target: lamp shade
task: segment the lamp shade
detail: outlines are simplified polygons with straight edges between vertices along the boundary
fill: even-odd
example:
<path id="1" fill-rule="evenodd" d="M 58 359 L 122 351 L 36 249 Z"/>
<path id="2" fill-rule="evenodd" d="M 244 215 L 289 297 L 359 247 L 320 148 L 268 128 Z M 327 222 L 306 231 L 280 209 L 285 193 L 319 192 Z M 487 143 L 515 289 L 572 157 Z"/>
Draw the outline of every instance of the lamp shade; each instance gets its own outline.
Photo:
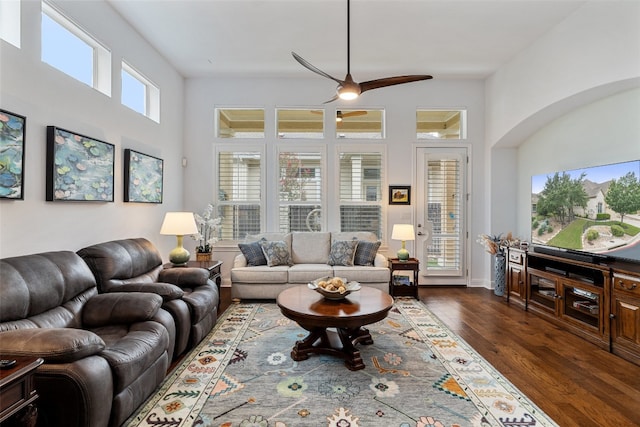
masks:
<path id="1" fill-rule="evenodd" d="M 396 240 L 401 240 L 402 244 L 401 249 L 397 253 L 398 259 L 401 261 L 407 261 L 409 258 L 409 252 L 406 250 L 405 243 L 408 240 L 415 240 L 415 235 L 414 228 L 412 224 L 394 224 L 391 239 Z"/>
<path id="2" fill-rule="evenodd" d="M 160 230 L 160 234 L 167 235 L 190 235 L 197 234 L 198 230 L 193 213 L 191 212 L 167 212 Z"/>
<path id="3" fill-rule="evenodd" d="M 186 265 L 190 257 L 190 252 L 183 247 L 183 235 L 189 235 L 198 234 L 198 230 L 193 213 L 191 212 L 167 212 L 160 230 L 160 234 L 167 235 L 175 235 L 177 240 L 177 245 L 169 254 L 169 260 L 176 266 L 181 266 Z"/>
<path id="4" fill-rule="evenodd" d="M 412 224 L 394 224 L 392 232 L 391 239 L 404 241 L 411 240 L 415 240 L 415 235 L 414 228 Z"/>

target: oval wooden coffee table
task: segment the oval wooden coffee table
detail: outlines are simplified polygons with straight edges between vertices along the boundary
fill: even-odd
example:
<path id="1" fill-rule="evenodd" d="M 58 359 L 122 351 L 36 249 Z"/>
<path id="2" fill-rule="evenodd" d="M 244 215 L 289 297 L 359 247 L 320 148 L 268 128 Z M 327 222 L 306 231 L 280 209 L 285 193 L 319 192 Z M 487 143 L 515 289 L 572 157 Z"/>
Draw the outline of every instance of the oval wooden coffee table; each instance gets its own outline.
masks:
<path id="1" fill-rule="evenodd" d="M 291 353 L 292 359 L 298 361 L 308 359 L 310 354 L 328 354 L 343 358 L 349 370 L 361 370 L 365 367 L 359 351 L 354 347 L 358 344 L 371 345 L 373 341 L 369 331 L 362 326 L 374 323 L 386 318 L 388 311 L 393 307 L 393 298 L 386 293 L 370 287 L 362 287 L 360 291 L 352 293 L 342 300 L 327 300 L 320 294 L 310 289 L 305 284 L 287 289 L 280 293 L 277 298 L 277 303 L 283 315 L 296 322 L 310 333 L 302 340 L 296 342 Z"/>

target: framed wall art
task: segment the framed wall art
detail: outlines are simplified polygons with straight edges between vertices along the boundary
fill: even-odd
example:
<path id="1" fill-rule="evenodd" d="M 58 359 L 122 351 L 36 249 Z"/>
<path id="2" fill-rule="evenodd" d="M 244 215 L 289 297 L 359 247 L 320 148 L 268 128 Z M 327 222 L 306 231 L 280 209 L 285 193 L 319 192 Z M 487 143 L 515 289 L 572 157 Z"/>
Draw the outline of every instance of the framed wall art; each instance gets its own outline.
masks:
<path id="1" fill-rule="evenodd" d="M 409 186 L 389 185 L 389 205 L 410 205 L 411 201 L 411 187 Z"/>
<path id="2" fill-rule="evenodd" d="M 46 201 L 91 201 L 114 202 L 114 176 L 115 146 L 109 143 L 53 126 L 47 126 L 46 186 Z"/>
<path id="3" fill-rule="evenodd" d="M 24 170 L 25 148 L 26 117 L 0 109 L 0 198 L 22 200 L 24 199 Z"/>
<path id="4" fill-rule="evenodd" d="M 162 203 L 163 199 L 163 160 L 152 156 L 129 149 L 125 149 L 124 156 L 124 202 Z"/>

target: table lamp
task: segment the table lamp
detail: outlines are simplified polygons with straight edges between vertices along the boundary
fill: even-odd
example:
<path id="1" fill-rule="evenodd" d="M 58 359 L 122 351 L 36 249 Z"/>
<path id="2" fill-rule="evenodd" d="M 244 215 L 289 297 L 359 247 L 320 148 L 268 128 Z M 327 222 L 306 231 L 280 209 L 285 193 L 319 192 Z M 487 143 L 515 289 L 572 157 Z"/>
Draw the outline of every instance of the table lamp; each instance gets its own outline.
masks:
<path id="1" fill-rule="evenodd" d="M 190 235 L 197 234 L 198 231 L 194 216 L 192 212 L 167 212 L 160 230 L 160 234 L 165 235 L 175 235 L 177 238 L 177 245 L 169 254 L 169 261 L 175 266 L 180 266 L 184 265 L 189 261 L 190 255 L 189 251 L 183 247 L 183 239 L 184 235 Z"/>
<path id="2" fill-rule="evenodd" d="M 414 228 L 412 224 L 394 224 L 391 239 L 396 240 L 400 240 L 402 244 L 401 249 L 397 252 L 397 256 L 400 261 L 407 261 L 409 258 L 409 253 L 405 247 L 405 242 L 408 240 L 415 240 L 415 235 Z"/>

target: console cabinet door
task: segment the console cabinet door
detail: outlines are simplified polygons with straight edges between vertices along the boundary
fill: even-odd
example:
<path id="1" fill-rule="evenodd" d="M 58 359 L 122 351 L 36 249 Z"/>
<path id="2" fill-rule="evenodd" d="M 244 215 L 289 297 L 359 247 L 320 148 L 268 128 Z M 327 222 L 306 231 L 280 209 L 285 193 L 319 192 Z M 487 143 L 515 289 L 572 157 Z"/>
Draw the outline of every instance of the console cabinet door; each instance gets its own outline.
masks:
<path id="1" fill-rule="evenodd" d="M 640 278 L 626 276 L 622 277 L 614 275 L 613 286 L 611 336 L 612 351 L 627 359 L 640 365 Z"/>
<path id="2" fill-rule="evenodd" d="M 607 331 L 605 327 L 608 323 L 604 321 L 605 310 L 607 308 L 607 301 L 604 296 L 604 289 L 599 287 L 589 285 L 565 279 L 561 279 L 560 284 L 560 315 L 562 319 L 575 325 L 578 327 L 603 339 Z"/>
<path id="3" fill-rule="evenodd" d="M 524 270 L 522 266 L 518 266 L 510 264 L 509 267 L 509 275 L 508 279 L 509 289 L 509 293 L 511 297 L 514 297 L 524 301 L 526 293 L 525 286 L 525 281 Z"/>

